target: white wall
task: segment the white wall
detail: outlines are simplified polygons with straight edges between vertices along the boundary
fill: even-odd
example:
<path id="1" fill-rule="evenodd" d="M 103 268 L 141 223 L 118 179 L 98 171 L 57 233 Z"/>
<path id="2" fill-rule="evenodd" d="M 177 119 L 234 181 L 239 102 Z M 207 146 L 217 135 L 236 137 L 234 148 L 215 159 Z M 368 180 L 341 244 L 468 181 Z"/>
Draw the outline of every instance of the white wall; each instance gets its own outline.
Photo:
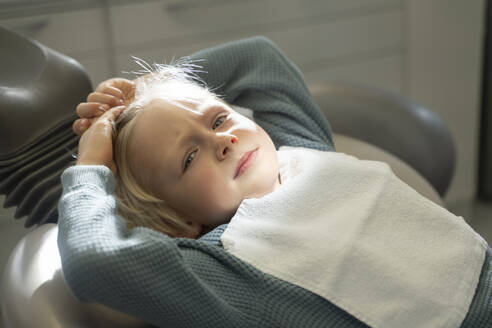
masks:
<path id="1" fill-rule="evenodd" d="M 406 92 L 409 97 L 435 111 L 442 117 L 454 136 L 457 149 L 457 166 L 455 175 L 445 200 L 453 208 L 467 216 L 470 212 L 466 205 L 476 197 L 478 160 L 480 97 L 485 6 L 485 0 L 407 0 L 407 43 L 408 87 Z"/>

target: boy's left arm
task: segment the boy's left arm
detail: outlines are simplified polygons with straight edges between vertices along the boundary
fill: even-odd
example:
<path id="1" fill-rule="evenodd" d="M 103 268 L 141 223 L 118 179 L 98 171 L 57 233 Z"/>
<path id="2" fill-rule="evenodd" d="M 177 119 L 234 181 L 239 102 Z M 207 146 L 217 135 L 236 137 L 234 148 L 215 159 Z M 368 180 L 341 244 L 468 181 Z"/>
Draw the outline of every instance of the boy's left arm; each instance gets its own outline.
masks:
<path id="1" fill-rule="evenodd" d="M 304 147 L 327 151 L 335 151 L 330 124 L 315 102 L 306 85 L 301 72 L 273 42 L 265 37 L 258 36 L 227 43 L 200 51 L 189 57 L 205 71 L 195 72 L 213 92 L 223 96 L 228 103 L 252 110 L 255 121 L 270 135 L 277 149 L 283 145 Z M 134 92 L 135 83 L 125 79 L 115 78 L 102 82 L 94 93 L 111 93 L 112 88 L 120 89 L 124 95 L 123 99 L 127 105 L 133 98 L 133 93 L 125 92 L 127 85 Z M 76 134 L 81 135 L 88 129 L 89 125 L 88 121 L 82 119 L 101 115 L 99 108 L 100 103 L 82 103 L 78 107 L 84 107 L 84 111 L 76 110 L 81 119 L 74 122 L 73 129 Z"/>
<path id="2" fill-rule="evenodd" d="M 306 85 L 301 72 L 273 42 L 265 37 L 257 36 L 224 44 L 197 52 L 190 57 L 206 72 L 198 72 L 199 77 L 215 92 L 224 96 L 227 102 L 236 105 L 253 110 L 254 119 L 271 137 L 277 149 L 282 145 L 312 148 L 320 150 L 331 151 L 335 150 L 332 137 L 330 124 L 315 102 Z"/>

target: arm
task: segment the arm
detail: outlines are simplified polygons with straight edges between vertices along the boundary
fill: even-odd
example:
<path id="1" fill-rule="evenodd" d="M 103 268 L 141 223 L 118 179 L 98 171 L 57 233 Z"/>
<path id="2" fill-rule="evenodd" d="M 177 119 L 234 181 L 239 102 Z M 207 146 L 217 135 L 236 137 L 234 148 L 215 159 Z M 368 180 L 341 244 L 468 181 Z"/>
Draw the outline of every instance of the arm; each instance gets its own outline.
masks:
<path id="1" fill-rule="evenodd" d="M 86 302 L 98 302 L 132 315 L 155 325 L 165 327 L 256 327 L 254 314 L 261 311 L 255 308 L 256 302 L 247 302 L 251 297 L 238 301 L 246 295 L 261 295 L 262 281 L 253 277 L 253 272 L 239 264 L 221 248 L 191 239 L 170 238 L 158 232 L 144 228 L 136 228 L 127 232 L 124 220 L 116 214 L 116 201 L 113 195 L 115 177 L 105 165 L 82 165 L 69 168 L 62 175 L 63 193 L 59 203 L 59 226 L 58 245 L 60 252 L 64 277 L 76 298 Z"/>
<path id="2" fill-rule="evenodd" d="M 264 37 L 254 37 L 225 44 L 198 52 L 190 57 L 195 60 L 204 60 L 197 63 L 207 72 L 198 74 L 214 92 L 225 96 L 225 100 L 230 103 L 253 110 L 254 119 L 271 137 L 277 148 L 283 145 L 308 147 L 323 150 L 334 150 L 330 125 L 315 102 L 308 89 L 299 70 L 272 41 Z"/>
<path id="3" fill-rule="evenodd" d="M 264 37 L 254 37 L 225 44 L 197 52 L 191 56 L 191 60 L 197 60 L 207 73 L 197 73 L 213 91 L 224 96 L 227 102 L 253 110 L 254 119 L 271 137 L 277 149 L 282 145 L 299 146 L 328 151 L 335 151 L 329 123 L 318 107 L 306 86 L 300 71 L 280 50 L 273 42 Z M 81 135 L 88 129 L 94 117 L 98 117 L 102 112 L 98 106 L 103 105 L 106 109 L 118 104 L 118 99 L 122 99 L 127 106 L 134 98 L 134 81 L 118 78 L 103 81 L 95 91 L 89 95 L 88 102 L 79 104 L 76 111 L 81 118 L 74 122 L 73 129 L 76 134 Z"/>

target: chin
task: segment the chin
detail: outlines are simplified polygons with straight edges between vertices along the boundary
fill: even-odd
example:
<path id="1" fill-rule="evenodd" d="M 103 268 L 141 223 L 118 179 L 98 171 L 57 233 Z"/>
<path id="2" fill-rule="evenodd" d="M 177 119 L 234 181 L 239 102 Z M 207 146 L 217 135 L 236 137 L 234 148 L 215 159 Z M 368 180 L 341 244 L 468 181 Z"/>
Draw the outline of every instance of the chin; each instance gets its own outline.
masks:
<path id="1" fill-rule="evenodd" d="M 215 229 L 215 227 L 203 226 L 202 225 L 202 230 L 200 234 L 196 237 L 199 238 L 206 234 L 214 229 Z"/>

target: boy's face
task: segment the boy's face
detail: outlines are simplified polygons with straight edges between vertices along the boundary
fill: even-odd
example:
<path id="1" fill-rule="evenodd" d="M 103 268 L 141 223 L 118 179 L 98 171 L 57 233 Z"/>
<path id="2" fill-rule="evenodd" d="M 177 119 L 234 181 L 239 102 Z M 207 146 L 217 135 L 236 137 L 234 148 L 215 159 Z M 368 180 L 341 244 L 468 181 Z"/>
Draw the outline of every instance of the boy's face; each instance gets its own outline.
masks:
<path id="1" fill-rule="evenodd" d="M 238 113 L 224 103 L 212 97 L 199 105 L 186 103 L 188 110 L 160 99 L 151 100 L 137 115 L 130 145 L 130 152 L 138 179 L 151 189 L 158 198 L 166 200 L 170 204 L 191 224 L 191 234 L 184 237 L 196 238 L 203 230 L 207 231 L 230 220 L 244 198 L 259 198 L 277 189 L 279 185 L 279 173 L 276 149 L 269 135 L 254 122 Z M 245 153 L 257 149 L 256 157 L 248 168 L 236 177 L 238 163 Z"/>

